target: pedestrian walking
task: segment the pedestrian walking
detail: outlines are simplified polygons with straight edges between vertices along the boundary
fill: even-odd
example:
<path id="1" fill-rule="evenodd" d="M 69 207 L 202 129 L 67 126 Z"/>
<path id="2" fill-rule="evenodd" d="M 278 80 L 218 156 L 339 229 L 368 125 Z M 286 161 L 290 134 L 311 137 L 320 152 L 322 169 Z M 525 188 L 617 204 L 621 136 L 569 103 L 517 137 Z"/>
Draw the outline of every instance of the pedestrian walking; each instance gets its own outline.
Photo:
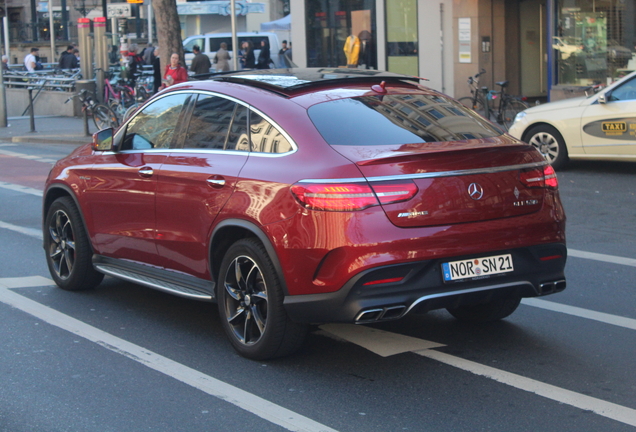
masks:
<path id="1" fill-rule="evenodd" d="M 238 51 L 239 67 L 241 69 L 245 69 L 246 56 L 247 50 L 247 42 L 243 41 L 241 44 L 240 50 Z"/>
<path id="2" fill-rule="evenodd" d="M 38 61 L 36 57 L 39 51 L 40 50 L 36 47 L 32 47 L 29 54 L 26 55 L 24 59 L 24 65 L 27 71 L 30 72 L 34 72 L 36 69 L 38 62 Z"/>
<path id="3" fill-rule="evenodd" d="M 154 48 L 152 43 L 148 43 L 148 44 L 143 53 L 143 59 L 145 64 L 147 65 L 151 65 L 153 64 L 154 54 L 155 48 Z"/>
<path id="4" fill-rule="evenodd" d="M 194 72 L 195 75 L 203 74 L 207 74 L 210 72 L 211 64 L 208 56 L 200 52 L 200 48 L 198 45 L 194 45 L 192 49 L 194 54 L 194 58 L 193 58 L 190 69 Z"/>
<path id="5" fill-rule="evenodd" d="M 179 54 L 173 53 L 170 60 L 170 64 L 166 66 L 166 70 L 164 74 L 164 87 L 167 87 L 176 84 L 182 83 L 187 81 L 188 77 L 186 69 L 180 65 Z"/>
<path id="6" fill-rule="evenodd" d="M 271 63 L 270 55 L 270 51 L 267 39 L 263 39 L 261 42 L 260 52 L 258 57 L 258 61 L 256 67 L 258 69 L 268 69 L 270 68 L 269 64 Z"/>
<path id="7" fill-rule="evenodd" d="M 222 42 L 219 49 L 216 54 L 214 58 L 215 68 L 217 72 L 226 72 L 230 70 L 230 66 L 229 62 L 231 58 L 227 49 L 227 44 L 224 42 Z"/>
<path id="8" fill-rule="evenodd" d="M 245 63 L 244 68 L 247 69 L 253 69 L 256 67 L 256 63 L 255 58 L 252 42 L 247 40 L 246 44 Z"/>
<path id="9" fill-rule="evenodd" d="M 153 93 L 157 93 L 161 87 L 162 83 L 161 69 L 160 66 L 159 47 L 156 47 L 154 53 L 154 58 L 152 66 L 153 66 Z"/>
<path id="10" fill-rule="evenodd" d="M 115 45 L 111 45 L 111 50 L 109 54 L 109 63 L 112 65 L 118 64 L 120 59 L 119 48 Z"/>
<path id="11" fill-rule="evenodd" d="M 73 53 L 74 47 L 73 45 L 68 45 L 66 50 L 61 54 L 58 65 L 59 69 L 74 69 L 79 67 L 79 63 L 77 59 Z"/>

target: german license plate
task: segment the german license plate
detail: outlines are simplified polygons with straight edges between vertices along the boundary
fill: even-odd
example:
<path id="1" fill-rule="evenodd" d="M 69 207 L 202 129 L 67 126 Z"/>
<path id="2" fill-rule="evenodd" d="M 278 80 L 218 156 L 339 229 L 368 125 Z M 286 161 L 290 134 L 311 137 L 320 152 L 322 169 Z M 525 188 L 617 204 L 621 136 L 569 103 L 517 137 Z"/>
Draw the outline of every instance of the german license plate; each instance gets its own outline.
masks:
<path id="1" fill-rule="evenodd" d="M 444 263 L 442 265 L 444 281 L 449 282 L 467 279 L 482 278 L 514 271 L 513 263 L 511 254 L 505 254 L 494 256 L 470 259 Z"/>

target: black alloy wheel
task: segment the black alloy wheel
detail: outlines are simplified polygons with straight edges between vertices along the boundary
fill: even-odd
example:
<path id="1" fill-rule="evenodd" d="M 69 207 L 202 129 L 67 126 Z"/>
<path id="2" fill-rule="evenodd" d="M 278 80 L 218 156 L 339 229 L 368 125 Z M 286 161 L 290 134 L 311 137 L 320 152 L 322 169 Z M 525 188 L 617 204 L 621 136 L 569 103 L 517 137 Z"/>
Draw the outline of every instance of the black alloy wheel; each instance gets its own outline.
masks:
<path id="1" fill-rule="evenodd" d="M 218 305 L 223 327 L 234 348 L 244 357 L 256 360 L 264 360 L 291 354 L 302 346 L 308 326 L 292 322 L 288 317 L 283 306 L 283 291 L 271 261 L 262 245 L 254 239 L 242 239 L 233 244 L 226 254 L 221 265 L 218 292 Z"/>
<path id="2" fill-rule="evenodd" d="M 84 290 L 93 288 L 101 282 L 104 275 L 94 270 L 91 260 L 92 256 L 92 250 L 81 217 L 71 197 L 62 197 L 53 202 L 48 211 L 44 226 L 44 244 L 47 262 L 51 276 L 59 287 L 66 290 Z"/>

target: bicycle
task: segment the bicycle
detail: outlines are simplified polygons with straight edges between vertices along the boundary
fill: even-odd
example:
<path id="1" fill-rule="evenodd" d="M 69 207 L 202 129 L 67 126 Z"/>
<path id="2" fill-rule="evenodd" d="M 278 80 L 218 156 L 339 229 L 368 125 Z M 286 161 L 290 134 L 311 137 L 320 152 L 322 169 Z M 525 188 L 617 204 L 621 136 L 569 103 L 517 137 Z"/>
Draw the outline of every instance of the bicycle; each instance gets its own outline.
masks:
<path id="1" fill-rule="evenodd" d="M 502 81 L 494 84 L 501 87 L 501 91 L 498 92 L 494 91 L 489 93 L 489 94 L 493 100 L 499 98 L 498 111 L 491 110 L 495 115 L 495 119 L 497 123 L 505 126 L 506 130 L 509 129 L 518 113 L 530 107 L 517 97 L 506 93 L 506 88 L 509 82 L 507 81 Z"/>
<path id="2" fill-rule="evenodd" d="M 67 103 L 74 98 L 78 98 L 82 104 L 82 111 L 91 116 L 92 117 L 96 127 L 99 130 L 105 129 L 110 127 L 115 128 L 119 126 L 118 118 L 114 111 L 108 106 L 104 104 L 96 102 L 89 91 L 83 88 L 80 92 L 72 96 L 64 102 Z"/>
<path id="3" fill-rule="evenodd" d="M 470 108 L 486 118 L 489 119 L 490 115 L 489 108 L 485 95 L 488 91 L 487 87 L 478 88 L 480 76 L 486 73 L 485 69 L 481 69 L 481 71 L 475 75 L 468 78 L 468 82 L 472 96 L 468 96 L 458 99 L 458 101 L 468 108 Z"/>
<path id="4" fill-rule="evenodd" d="M 111 82 L 110 78 L 104 78 L 104 96 L 103 101 L 116 113 L 119 118 L 123 118 L 126 111 L 129 107 L 135 103 L 134 89 L 127 85 L 123 85 L 118 82 L 119 80 L 115 79 Z"/>

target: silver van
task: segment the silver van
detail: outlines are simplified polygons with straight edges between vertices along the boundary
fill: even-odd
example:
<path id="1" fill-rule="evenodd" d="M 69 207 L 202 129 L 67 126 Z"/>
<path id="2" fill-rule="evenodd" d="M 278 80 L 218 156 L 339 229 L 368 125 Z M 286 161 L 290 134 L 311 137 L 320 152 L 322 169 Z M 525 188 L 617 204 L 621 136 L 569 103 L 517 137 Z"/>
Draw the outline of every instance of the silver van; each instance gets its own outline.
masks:
<path id="1" fill-rule="evenodd" d="M 214 69 L 214 57 L 222 42 L 226 43 L 231 57 L 234 58 L 231 33 L 208 33 L 204 35 L 189 36 L 183 42 L 186 64 L 189 67 L 194 56 L 192 49 L 194 45 L 198 45 L 203 53 L 209 57 Z M 260 53 L 261 40 L 265 39 L 269 40 L 270 56 L 276 67 L 286 67 L 284 60 L 279 58 L 279 54 L 280 46 L 278 37 L 275 33 L 255 32 L 238 32 L 237 35 L 239 46 L 245 41 L 251 41 L 254 49 L 255 60 L 257 60 Z"/>

